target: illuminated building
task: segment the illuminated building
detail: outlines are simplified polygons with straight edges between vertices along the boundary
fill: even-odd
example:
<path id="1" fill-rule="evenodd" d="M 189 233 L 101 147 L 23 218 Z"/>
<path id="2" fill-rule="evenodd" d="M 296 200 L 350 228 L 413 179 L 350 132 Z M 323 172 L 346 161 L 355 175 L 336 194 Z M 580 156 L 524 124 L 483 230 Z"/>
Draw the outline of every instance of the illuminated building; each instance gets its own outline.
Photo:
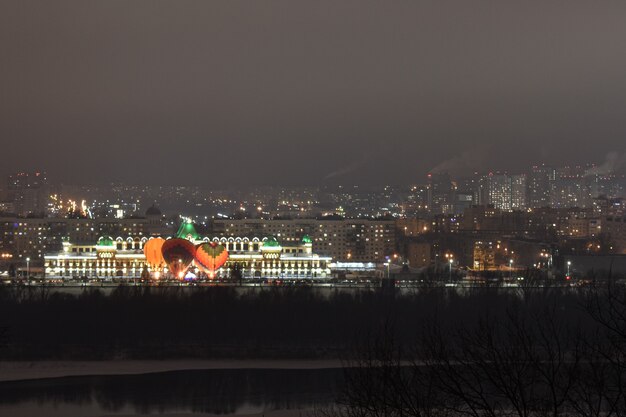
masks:
<path id="1" fill-rule="evenodd" d="M 421 234 L 426 233 L 431 230 L 431 224 L 430 220 L 415 218 L 396 219 L 396 227 L 397 233 L 403 236 L 417 236 Z"/>
<path id="2" fill-rule="evenodd" d="M 491 270 L 495 269 L 496 263 L 495 261 L 496 247 L 493 242 L 489 242 L 477 241 L 474 246 L 473 257 L 473 270 Z"/>
<path id="3" fill-rule="evenodd" d="M 484 204 L 491 205 L 497 209 L 509 211 L 514 210 L 523 210 L 526 206 L 526 175 L 492 174 L 485 177 L 481 183 L 483 198 Z"/>
<path id="4" fill-rule="evenodd" d="M 45 172 L 19 172 L 8 177 L 7 186 L 8 200 L 13 203 L 13 209 L 15 213 L 20 215 L 37 214 L 41 214 L 45 213 L 47 206 L 47 178 Z"/>
<path id="5" fill-rule="evenodd" d="M 125 218 L 126 219 L 104 218 L 91 219 L 87 218 L 38 218 L 0 217 L 0 250 L 12 253 L 15 259 L 24 259 L 28 256 L 36 262 L 42 259 L 44 253 L 61 249 L 62 238 L 78 244 L 95 242 L 100 236 L 107 235 L 139 238 L 157 235 L 166 235 L 172 232 L 163 224 L 161 212 L 153 206 L 146 211 L 145 217 Z"/>
<path id="6" fill-rule="evenodd" d="M 57 250 L 61 248 L 62 239 L 66 238 L 75 243 L 88 243 L 95 242 L 100 235 L 118 235 L 130 237 L 146 237 L 150 236 L 149 230 L 146 219 L 77 219 L 55 218 L 23 218 L 9 217 L 0 219 L 0 248 L 13 253 L 17 259 L 29 257 L 35 260 L 42 259 L 43 254 L 52 250 Z"/>
<path id="7" fill-rule="evenodd" d="M 191 223 L 184 222 L 180 228 L 176 237 L 188 239 L 196 245 L 205 242 L 216 242 L 225 246 L 229 253 L 229 258 L 225 265 L 216 271 L 216 277 L 229 277 L 235 266 L 241 273 L 243 278 L 325 278 L 330 276 L 330 257 L 319 256 L 313 252 L 311 239 L 306 235 L 298 241 L 282 244 L 273 236 L 263 238 L 255 237 L 200 237 Z M 63 251 L 45 255 L 45 269 L 47 278 L 74 278 L 81 277 L 107 279 L 116 278 L 139 278 L 147 272 L 158 272 L 163 278 L 168 276 L 165 268 L 161 271 L 148 271 L 143 250 L 144 244 L 148 241 L 147 237 L 113 238 L 104 235 L 95 244 L 85 245 L 63 242 Z M 196 277 L 202 273 L 193 265 L 190 270 Z"/>
<path id="8" fill-rule="evenodd" d="M 583 177 L 560 175 L 552 183 L 550 198 L 552 207 L 557 208 L 579 207 L 582 208 L 592 207 L 593 205 L 590 183 L 589 185 Z"/>
<path id="9" fill-rule="evenodd" d="M 540 166 L 533 166 L 528 175 L 527 185 L 528 199 L 528 207 L 532 208 L 547 207 L 551 206 L 550 193 L 552 180 L 553 182 L 555 178 L 555 169 L 542 165 Z"/>
<path id="10" fill-rule="evenodd" d="M 624 174 L 611 174 L 599 175 L 587 176 L 591 183 L 591 192 L 593 197 L 596 198 L 602 196 L 611 199 L 617 199 L 624 196 L 625 187 L 625 178 Z"/>
<path id="11" fill-rule="evenodd" d="M 428 200 L 429 188 L 427 185 L 415 185 L 411 187 L 406 200 L 402 204 L 403 210 L 403 214 L 407 216 L 412 216 L 423 215 L 427 213 L 429 208 L 428 204 Z"/>
<path id="12" fill-rule="evenodd" d="M 453 211 L 453 184 L 448 173 L 432 173 L 428 175 L 428 206 L 432 214 L 451 214 Z"/>
<path id="13" fill-rule="evenodd" d="M 213 223 L 213 234 L 220 236 L 275 236 L 283 242 L 298 242 L 305 234 L 311 237 L 314 252 L 340 261 L 347 260 L 365 262 L 380 262 L 395 251 L 395 243 L 396 223 L 392 220 L 349 219 L 331 220 L 305 219 L 278 220 L 248 219 L 236 220 L 232 219 L 215 219 Z"/>

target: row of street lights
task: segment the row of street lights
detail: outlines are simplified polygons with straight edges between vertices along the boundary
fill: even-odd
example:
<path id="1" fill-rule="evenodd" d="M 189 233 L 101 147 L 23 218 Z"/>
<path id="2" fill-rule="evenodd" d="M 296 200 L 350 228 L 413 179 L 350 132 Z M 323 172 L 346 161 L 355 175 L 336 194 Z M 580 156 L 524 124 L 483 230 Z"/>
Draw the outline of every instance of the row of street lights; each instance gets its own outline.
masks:
<path id="1" fill-rule="evenodd" d="M 453 258 L 453 254 L 446 253 L 445 256 L 448 260 L 449 266 L 449 282 L 453 281 L 452 280 L 452 269 L 454 260 Z M 30 258 L 27 256 L 26 261 L 27 272 L 26 276 L 27 280 L 30 276 Z M 509 263 L 509 267 L 510 271 L 509 278 L 512 279 L 513 266 L 514 260 L 510 258 Z M 570 279 L 570 268 L 572 263 L 568 259 L 567 264 L 567 272 L 566 279 Z M 390 268 L 391 260 L 388 256 L 388 260 L 386 264 L 387 268 L 387 278 L 391 277 L 390 276 Z M 394 259 L 398 258 L 398 254 L 393 254 Z M 178 262 L 182 262 L 180 258 Z M 136 284 L 136 277 L 135 279 L 135 286 Z M 182 278 L 182 276 L 179 277 Z"/>

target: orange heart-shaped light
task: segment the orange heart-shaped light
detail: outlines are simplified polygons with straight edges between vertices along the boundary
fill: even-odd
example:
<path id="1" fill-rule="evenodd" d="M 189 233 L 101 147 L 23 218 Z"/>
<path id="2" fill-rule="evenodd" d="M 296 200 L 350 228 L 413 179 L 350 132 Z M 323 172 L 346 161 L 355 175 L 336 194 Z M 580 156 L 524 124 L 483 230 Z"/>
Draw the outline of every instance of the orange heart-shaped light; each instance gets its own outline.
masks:
<path id="1" fill-rule="evenodd" d="M 215 242 L 209 242 L 198 245 L 196 248 L 195 259 L 196 264 L 201 268 L 206 271 L 211 279 L 214 275 L 215 271 L 225 264 L 229 256 L 228 252 L 224 246 Z"/>

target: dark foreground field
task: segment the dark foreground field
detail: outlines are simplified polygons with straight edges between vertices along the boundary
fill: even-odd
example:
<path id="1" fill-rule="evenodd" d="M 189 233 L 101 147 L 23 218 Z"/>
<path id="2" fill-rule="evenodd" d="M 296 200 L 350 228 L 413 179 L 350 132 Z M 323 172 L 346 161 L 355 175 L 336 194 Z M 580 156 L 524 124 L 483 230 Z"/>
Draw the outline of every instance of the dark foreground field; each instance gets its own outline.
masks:
<path id="1" fill-rule="evenodd" d="M 444 329 L 475 324 L 484 317 L 501 317 L 511 310 L 529 318 L 540 319 L 548 309 L 557 315 L 556 319 L 588 328 L 590 319 L 585 307 L 589 304 L 589 290 L 563 289 L 486 289 L 465 290 L 462 294 L 451 288 L 424 289 L 410 294 L 376 290 L 320 292 L 313 288 L 273 288 L 243 292 L 221 287 L 200 288 L 194 291 L 182 291 L 176 288 L 162 288 L 120 287 L 107 295 L 92 289 L 73 295 L 36 288 L 20 288 L 0 287 L 0 325 L 2 332 L 0 360 L 75 360 L 217 358 L 257 359 L 262 358 L 297 359 L 322 359 L 346 357 L 367 338 L 383 329 L 392 327 L 399 343 L 410 345 L 426 327 L 436 322 Z"/>
<path id="2" fill-rule="evenodd" d="M 310 371 L 335 375 L 341 383 L 319 397 L 328 408 L 318 414 L 329 417 L 420 416 L 599 416 L 626 415 L 626 290 L 620 285 L 582 288 L 543 288 L 421 289 L 413 294 L 392 289 L 319 291 L 313 288 L 266 288 L 240 292 L 232 288 L 211 287 L 184 291 L 174 288 L 121 287 L 106 295 L 96 289 L 73 295 L 41 289 L 3 288 L 0 292 L 0 316 L 3 326 L 0 371 L 6 373 L 2 387 L 13 390 L 5 407 L 20 406 L 13 403 L 15 395 L 34 392 L 28 378 L 52 378 L 62 376 L 112 375 L 110 386 L 144 377 L 120 376 L 153 373 L 146 380 L 159 381 L 155 373 L 179 372 L 183 375 L 202 371 L 228 375 L 247 368 L 278 375 L 288 371 L 300 375 Z M 278 388 L 308 393 L 309 377 L 298 377 Z M 33 382 L 47 399 L 64 379 L 45 383 Z M 311 406 L 305 394 L 294 408 Z M 130 397 L 124 405 L 143 401 L 141 397 Z M 25 403 L 42 400 L 23 397 Z M 149 395 L 163 388 L 154 386 Z"/>

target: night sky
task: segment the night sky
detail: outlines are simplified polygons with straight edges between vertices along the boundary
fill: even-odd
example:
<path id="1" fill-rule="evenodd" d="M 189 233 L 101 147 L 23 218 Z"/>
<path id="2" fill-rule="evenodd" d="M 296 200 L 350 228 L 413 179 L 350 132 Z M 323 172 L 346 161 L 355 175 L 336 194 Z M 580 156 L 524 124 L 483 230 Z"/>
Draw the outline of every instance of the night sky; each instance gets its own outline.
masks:
<path id="1" fill-rule="evenodd" d="M 407 183 L 422 181 L 429 170 L 521 169 L 535 162 L 576 163 L 588 161 L 603 162 L 610 151 L 613 159 L 623 162 L 626 149 L 626 2 L 622 1 L 378 1 L 130 1 L 5 1 L 0 2 L 0 134 L 3 155 L 0 174 L 23 169 L 46 169 L 53 180 L 76 183 L 117 181 L 156 184 L 238 185 L 242 184 Z"/>

